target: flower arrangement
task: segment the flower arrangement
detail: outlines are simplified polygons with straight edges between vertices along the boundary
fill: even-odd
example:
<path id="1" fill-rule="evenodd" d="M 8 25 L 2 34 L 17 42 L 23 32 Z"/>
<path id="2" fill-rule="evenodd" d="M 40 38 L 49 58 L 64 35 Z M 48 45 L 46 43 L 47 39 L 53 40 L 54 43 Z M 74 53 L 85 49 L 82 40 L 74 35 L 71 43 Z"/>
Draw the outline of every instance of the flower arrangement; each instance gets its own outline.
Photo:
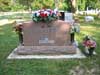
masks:
<path id="1" fill-rule="evenodd" d="M 96 46 L 96 42 L 93 40 L 88 36 L 86 36 L 83 41 L 83 45 L 88 48 L 95 48 Z"/>
<path id="2" fill-rule="evenodd" d="M 96 45 L 95 41 L 91 40 L 87 40 L 89 41 L 84 42 L 84 45 L 88 47 L 88 48 L 95 47 L 96 47 Z"/>
<path id="3" fill-rule="evenodd" d="M 58 11 L 56 10 L 47 9 L 43 9 L 41 10 L 35 11 L 33 14 L 32 19 L 33 21 L 38 22 L 49 22 L 57 19 L 58 16 L 57 15 Z"/>

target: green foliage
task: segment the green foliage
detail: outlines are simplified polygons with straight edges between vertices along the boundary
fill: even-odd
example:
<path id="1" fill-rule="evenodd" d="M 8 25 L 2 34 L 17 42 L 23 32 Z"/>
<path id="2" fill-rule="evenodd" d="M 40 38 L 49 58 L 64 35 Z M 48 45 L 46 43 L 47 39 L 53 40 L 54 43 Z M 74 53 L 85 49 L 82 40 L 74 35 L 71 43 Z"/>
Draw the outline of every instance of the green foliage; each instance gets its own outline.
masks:
<path id="1" fill-rule="evenodd" d="M 30 9 L 32 7 L 31 4 L 34 0 L 17 0 L 17 1 L 20 5 L 24 5 L 22 6 L 27 8 L 25 9 Z"/>
<path id="2" fill-rule="evenodd" d="M 78 10 L 85 10 L 86 0 L 77 0 L 77 6 Z"/>
<path id="3" fill-rule="evenodd" d="M 54 9 L 55 8 L 55 4 L 56 4 L 54 0 L 0 0 L 0 11 L 11 11 L 26 10 L 30 10 L 28 9 L 36 10 L 40 9 L 44 7 L 46 8 L 50 8 Z M 66 12 L 66 10 L 70 12 L 71 11 L 73 11 L 71 10 L 78 8 L 80 10 L 86 10 L 87 6 L 89 9 L 96 9 L 96 8 L 100 9 L 100 0 L 75 0 L 76 2 L 76 6 L 77 7 L 73 8 L 72 4 L 72 0 L 58 0 L 58 8 L 61 10 L 65 10 Z"/>
<path id="4" fill-rule="evenodd" d="M 70 1 L 66 0 L 63 2 L 66 3 L 66 9 L 64 9 L 70 12 L 71 12 L 71 5 Z"/>
<path id="5" fill-rule="evenodd" d="M 94 9 L 97 8 L 96 5 L 98 2 L 98 0 L 86 0 L 86 5 L 84 5 L 90 9 Z"/>
<path id="6" fill-rule="evenodd" d="M 32 10 L 37 10 L 42 8 L 42 1 L 37 0 L 36 2 L 36 0 L 31 4 L 32 6 Z"/>
<path id="7" fill-rule="evenodd" d="M 59 2 L 59 9 L 62 10 L 67 10 L 68 6 L 68 4 L 64 2 Z"/>
<path id="8" fill-rule="evenodd" d="M 17 3 L 14 5 L 12 5 L 11 10 L 14 11 L 18 11 L 23 10 L 27 8 L 26 6 L 23 6 Z"/>
<path id="9" fill-rule="evenodd" d="M 10 1 L 8 0 L 0 0 L 0 11 L 7 11 L 11 10 L 10 3 Z"/>
<path id="10" fill-rule="evenodd" d="M 54 7 L 54 1 L 52 0 L 42 0 L 44 1 L 40 0 L 35 0 L 31 5 L 33 10 L 38 10 L 44 8 L 49 8 L 53 9 Z"/>
<path id="11" fill-rule="evenodd" d="M 100 9 L 100 0 L 98 0 L 95 5 L 96 7 L 96 8 Z"/>
<path id="12" fill-rule="evenodd" d="M 100 0 L 77 0 L 77 6 L 79 10 L 86 10 L 88 6 L 89 9 L 94 9 L 99 8 L 100 10 Z"/>

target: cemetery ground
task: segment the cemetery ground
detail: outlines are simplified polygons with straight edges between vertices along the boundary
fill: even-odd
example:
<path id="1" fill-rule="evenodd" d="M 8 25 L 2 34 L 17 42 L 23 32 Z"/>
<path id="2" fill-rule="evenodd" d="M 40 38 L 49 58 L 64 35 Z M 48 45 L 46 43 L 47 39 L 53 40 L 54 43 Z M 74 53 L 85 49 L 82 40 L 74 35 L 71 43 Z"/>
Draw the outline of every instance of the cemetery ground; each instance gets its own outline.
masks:
<path id="1" fill-rule="evenodd" d="M 91 57 L 87 57 L 83 59 L 29 59 L 19 60 L 15 59 L 11 60 L 7 59 L 8 55 L 12 52 L 12 50 L 18 46 L 18 36 L 14 30 L 13 28 L 13 24 L 9 24 L 1 25 L 0 28 L 0 75 L 100 75 L 100 30 L 100 19 L 96 17 L 95 16 L 95 21 L 91 22 L 84 22 L 84 18 L 83 16 L 79 16 L 81 30 L 80 34 L 76 34 L 76 38 L 79 42 L 79 47 L 83 52 L 84 50 L 84 49 L 82 45 L 82 40 L 84 35 L 87 34 L 91 34 L 89 35 L 93 36 L 97 43 L 97 47 L 95 51 L 96 51 L 97 55 L 95 55 Z M 0 19 L 8 18 L 9 20 L 13 20 L 16 18 L 12 15 L 10 16 L 0 16 Z M 31 18 L 24 15 L 26 19 Z M 18 15 L 17 13 L 16 17 Z"/>

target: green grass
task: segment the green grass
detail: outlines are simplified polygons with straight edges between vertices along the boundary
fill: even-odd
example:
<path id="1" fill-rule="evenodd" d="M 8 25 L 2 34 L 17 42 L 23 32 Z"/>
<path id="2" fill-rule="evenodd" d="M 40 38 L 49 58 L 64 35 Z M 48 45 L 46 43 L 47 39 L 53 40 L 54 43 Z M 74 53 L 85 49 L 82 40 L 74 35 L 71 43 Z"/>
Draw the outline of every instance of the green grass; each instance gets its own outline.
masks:
<path id="1" fill-rule="evenodd" d="M 4 16 L 6 15 L 4 15 L 0 16 L 0 20 L 5 19 L 12 20 L 16 19 L 14 20 L 18 19 L 19 16 L 21 19 L 31 19 L 32 14 L 24 13 L 25 14 L 21 13 L 15 13 L 17 14 L 9 15 Z"/>
<path id="2" fill-rule="evenodd" d="M 83 36 L 86 34 L 91 34 L 95 39 L 97 43 L 97 47 L 96 49 L 97 55 L 94 56 L 90 58 L 88 57 L 84 59 L 42 59 L 38 60 L 40 59 L 36 59 L 26 60 L 28 59 L 22 60 L 8 60 L 7 57 L 18 44 L 18 37 L 16 33 L 15 33 L 13 28 L 11 27 L 14 27 L 10 24 L 2 26 L 0 26 L 0 75 L 70 75 L 70 70 L 74 69 L 75 67 L 80 66 L 83 68 L 90 70 L 90 69 L 95 68 L 98 66 L 99 68 L 97 69 L 100 69 L 100 42 L 99 44 L 100 38 L 100 31 L 99 33 L 100 27 L 100 23 L 99 21 L 100 19 L 96 19 L 96 20 L 97 21 L 88 23 L 82 22 L 81 23 L 81 33 L 76 35 L 76 39 L 79 41 L 81 50 L 83 50 L 83 48 L 81 44 Z M 98 75 L 100 74 L 100 70 L 99 72 L 94 75 Z M 86 75 L 90 75 L 88 74 L 83 74 Z"/>

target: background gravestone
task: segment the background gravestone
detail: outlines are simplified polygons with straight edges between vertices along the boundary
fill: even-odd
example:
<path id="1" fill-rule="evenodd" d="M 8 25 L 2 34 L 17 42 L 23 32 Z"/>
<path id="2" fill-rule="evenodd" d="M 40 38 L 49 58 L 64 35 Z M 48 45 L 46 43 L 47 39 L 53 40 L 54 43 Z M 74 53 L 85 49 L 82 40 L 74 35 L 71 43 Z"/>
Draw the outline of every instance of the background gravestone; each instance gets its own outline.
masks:
<path id="1" fill-rule="evenodd" d="M 71 23 L 75 22 L 74 21 L 73 17 L 73 13 L 69 13 L 65 12 L 65 21 Z"/>
<path id="2" fill-rule="evenodd" d="M 64 22 L 65 18 L 65 12 L 63 11 L 58 12 L 60 13 L 59 20 L 63 20 Z"/>

